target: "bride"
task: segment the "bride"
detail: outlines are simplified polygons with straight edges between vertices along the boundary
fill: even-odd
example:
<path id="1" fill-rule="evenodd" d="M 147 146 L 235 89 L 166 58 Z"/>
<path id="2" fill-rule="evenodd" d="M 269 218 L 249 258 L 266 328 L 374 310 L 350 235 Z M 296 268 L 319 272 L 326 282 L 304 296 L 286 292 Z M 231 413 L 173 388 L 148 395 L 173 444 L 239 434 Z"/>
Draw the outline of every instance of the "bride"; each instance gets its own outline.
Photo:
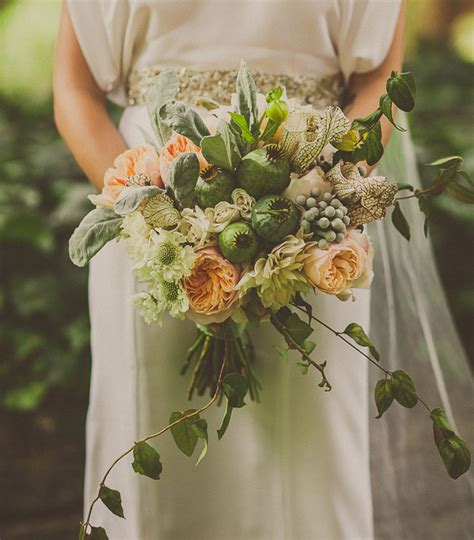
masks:
<path id="1" fill-rule="evenodd" d="M 100 191 L 105 171 L 125 148 L 144 144 L 144 132 L 150 131 L 144 101 L 150 79 L 164 69 L 175 68 L 181 79 L 181 99 L 191 101 L 198 93 L 219 101 L 228 101 L 240 58 L 245 58 L 261 92 L 283 84 L 291 96 L 320 108 L 333 104 L 351 103 L 344 111 L 352 118 L 365 116 L 375 109 L 392 70 L 400 70 L 403 55 L 404 7 L 400 0 L 231 1 L 223 0 L 69 0 L 64 3 L 57 45 L 54 85 L 56 122 L 62 135 L 89 180 Z M 374 508 L 379 537 L 416 538 L 416 525 L 400 525 L 395 509 L 397 497 L 387 484 L 393 480 L 396 463 L 390 463 L 386 486 L 371 478 L 371 465 L 387 466 L 387 455 L 376 449 L 396 434 L 383 432 L 370 450 L 369 369 L 359 356 L 323 331 L 317 337 L 317 357 L 329 360 L 328 371 L 335 385 L 328 395 L 306 381 L 294 367 L 283 363 L 273 349 L 281 341 L 271 328 L 262 327 L 253 337 L 259 353 L 258 376 L 264 383 L 261 405 L 251 403 L 236 415 L 226 438 L 211 445 L 208 458 L 197 467 L 176 451 L 171 436 L 156 444 L 165 468 L 159 483 L 134 475 L 129 462 L 121 462 L 109 477 L 109 485 L 122 493 L 126 520 L 119 520 L 102 505 L 96 506 L 91 523 L 103 526 L 112 540 L 206 539 L 210 540 L 343 539 L 370 539 L 374 537 Z M 167 319 L 161 328 L 146 325 L 134 311 L 130 300 L 136 286 L 129 260 L 121 244 L 111 243 L 92 260 L 89 282 L 92 354 L 93 359 L 87 434 L 85 489 L 86 509 L 96 494 L 99 481 L 110 462 L 133 442 L 166 424 L 171 411 L 186 407 L 186 384 L 178 369 L 194 337 L 193 324 Z M 355 303 L 343 303 L 333 297 L 315 296 L 312 302 L 320 317 L 339 329 L 354 320 L 369 329 L 371 297 L 367 291 L 359 291 Z M 382 331 L 387 358 L 404 354 L 395 348 L 387 329 L 393 313 L 388 312 Z M 117 130 L 107 113 L 106 97 L 124 108 Z M 387 262 L 387 239 L 383 232 L 375 231 Z M 388 506 L 378 511 L 373 502 L 383 493 Z M 209 415 L 211 425 L 218 426 L 222 410 Z M 387 299 L 380 296 L 378 313 L 387 313 Z M 387 123 L 383 125 L 385 143 L 391 131 Z M 448 314 L 446 331 L 454 333 Z"/>

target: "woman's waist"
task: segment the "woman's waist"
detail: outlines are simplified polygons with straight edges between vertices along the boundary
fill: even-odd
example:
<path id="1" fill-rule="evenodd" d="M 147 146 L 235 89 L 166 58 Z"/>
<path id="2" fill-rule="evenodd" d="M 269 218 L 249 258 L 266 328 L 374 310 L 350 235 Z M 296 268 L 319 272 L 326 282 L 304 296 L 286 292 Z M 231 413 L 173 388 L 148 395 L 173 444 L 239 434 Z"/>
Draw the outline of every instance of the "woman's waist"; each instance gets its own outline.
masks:
<path id="1" fill-rule="evenodd" d="M 338 105 L 342 103 L 344 92 L 344 84 L 342 74 L 338 73 L 319 75 L 308 74 L 298 75 L 267 73 L 260 71 L 251 71 L 256 84 L 257 92 L 264 94 L 272 88 L 281 86 L 286 88 L 288 98 L 292 98 L 303 104 L 310 104 L 317 108 L 323 108 L 330 105 Z M 176 71 L 181 85 L 176 98 L 191 105 L 196 105 L 202 98 L 214 101 L 221 105 L 230 104 L 231 94 L 235 92 L 237 74 L 237 70 L 218 69 L 210 70 L 203 70 L 179 67 Z M 128 79 L 127 91 L 129 106 L 145 104 L 147 95 L 154 78 L 167 68 L 160 67 L 147 67 L 133 70 Z"/>

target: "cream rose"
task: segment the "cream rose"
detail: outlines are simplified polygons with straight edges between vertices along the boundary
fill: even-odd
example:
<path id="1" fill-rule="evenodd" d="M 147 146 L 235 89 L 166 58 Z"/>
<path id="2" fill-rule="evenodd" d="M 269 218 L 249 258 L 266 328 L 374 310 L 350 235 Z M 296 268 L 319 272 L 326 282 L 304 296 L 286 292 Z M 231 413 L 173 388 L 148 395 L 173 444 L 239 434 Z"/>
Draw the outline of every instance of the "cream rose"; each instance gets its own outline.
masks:
<path id="1" fill-rule="evenodd" d="M 115 159 L 113 167 L 109 168 L 104 175 L 104 186 L 100 195 L 90 195 L 89 198 L 94 205 L 104 207 L 113 207 L 116 199 L 127 184 L 127 178 L 142 174 L 146 176 L 152 184 L 163 187 L 163 184 L 160 173 L 160 163 L 158 154 L 151 145 L 147 145 L 140 147 L 130 148 L 121 154 Z"/>
<path id="2" fill-rule="evenodd" d="M 307 197 L 311 196 L 311 189 L 315 187 L 319 188 L 322 194 L 332 191 L 332 186 L 325 178 L 325 173 L 321 168 L 316 166 L 308 172 L 302 176 L 298 176 L 295 172 L 291 174 L 291 180 L 289 185 L 282 194 L 282 195 L 291 200 L 295 200 L 298 195 L 303 195 Z"/>
<path id="3" fill-rule="evenodd" d="M 312 244 L 304 251 L 307 256 L 304 265 L 304 272 L 308 280 L 318 289 L 325 293 L 333 295 L 340 295 L 352 288 L 369 288 L 372 278 L 373 251 L 368 235 L 357 230 L 351 230 L 343 241 L 339 243 L 332 243 L 325 251 Z"/>
<path id="4" fill-rule="evenodd" d="M 230 316 L 232 311 L 234 302 L 238 299 L 238 292 L 236 286 L 240 278 L 240 267 L 231 263 L 221 255 L 215 247 L 208 247 L 196 251 L 196 259 L 190 276 L 183 280 L 183 286 L 189 300 L 190 310 L 187 317 L 201 324 L 221 323 Z"/>

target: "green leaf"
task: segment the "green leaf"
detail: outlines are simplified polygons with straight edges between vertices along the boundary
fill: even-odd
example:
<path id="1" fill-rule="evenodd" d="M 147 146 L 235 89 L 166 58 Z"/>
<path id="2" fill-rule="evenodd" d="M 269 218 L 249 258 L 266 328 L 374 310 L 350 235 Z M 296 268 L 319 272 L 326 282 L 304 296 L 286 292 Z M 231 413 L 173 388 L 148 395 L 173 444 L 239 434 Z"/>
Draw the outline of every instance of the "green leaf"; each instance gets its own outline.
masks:
<path id="1" fill-rule="evenodd" d="M 432 410 L 430 416 L 433 422 L 433 426 L 438 428 L 443 431 L 444 435 L 449 437 L 455 435 L 455 433 L 450 425 L 445 413 L 441 408 L 437 408 Z"/>
<path id="2" fill-rule="evenodd" d="M 274 347 L 275 349 L 278 353 L 281 359 L 285 361 L 288 361 L 289 357 L 289 349 L 285 347 L 275 346 Z"/>
<path id="3" fill-rule="evenodd" d="M 393 395 L 397 402 L 407 408 L 412 408 L 417 404 L 418 400 L 414 383 L 408 374 L 402 370 L 397 370 L 392 373 L 392 389 Z"/>
<path id="4" fill-rule="evenodd" d="M 446 193 L 452 198 L 461 202 L 469 204 L 474 204 L 474 191 L 468 188 L 457 182 L 449 182 L 446 187 Z"/>
<path id="5" fill-rule="evenodd" d="M 310 336 L 313 331 L 312 327 L 301 319 L 296 313 L 292 312 L 286 308 L 282 308 L 277 314 L 278 318 L 283 324 L 293 340 L 302 347 L 306 339 Z M 292 347 L 290 343 L 290 347 Z"/>
<path id="6" fill-rule="evenodd" d="M 438 166 L 450 164 L 451 165 L 456 165 L 456 169 L 462 166 L 464 160 L 461 156 L 453 155 L 455 156 L 450 156 L 442 158 L 439 159 L 434 161 L 427 164 L 429 166 Z"/>
<path id="7" fill-rule="evenodd" d="M 207 421 L 203 419 L 197 419 L 191 424 L 191 428 L 194 432 L 198 438 L 202 439 L 204 444 L 202 451 L 196 463 L 196 467 L 206 455 L 208 450 L 208 438 Z"/>
<path id="8" fill-rule="evenodd" d="M 138 209 L 145 199 L 164 192 L 165 191 L 157 186 L 144 186 L 142 187 L 126 187 L 121 191 L 114 204 L 114 211 L 121 216 L 131 213 Z"/>
<path id="9" fill-rule="evenodd" d="M 189 457 L 192 456 L 197 443 L 198 438 L 195 432 L 192 428 L 192 419 L 186 419 L 173 426 L 171 430 L 175 443 L 182 452 Z M 196 411 L 194 410 L 188 410 L 183 413 L 176 411 L 172 412 L 169 419 L 169 423 L 171 424 L 191 413 Z"/>
<path id="10" fill-rule="evenodd" d="M 73 233 L 69 241 L 69 255 L 72 262 L 79 267 L 85 266 L 96 253 L 107 243 L 119 234 L 123 218 L 117 215 L 113 210 L 101 208 L 96 208 L 87 214 L 80 223 Z"/>
<path id="11" fill-rule="evenodd" d="M 455 435 L 448 438 L 444 438 L 436 443 L 441 457 L 451 478 L 456 479 L 469 470 L 471 463 L 471 455 L 470 450 L 466 442 L 458 436 Z"/>
<path id="12" fill-rule="evenodd" d="M 258 112 L 256 94 L 256 86 L 253 78 L 247 67 L 246 63 L 242 59 L 237 78 L 237 85 L 236 90 L 238 102 L 238 111 L 245 119 L 252 132 L 258 121 Z"/>
<path id="13" fill-rule="evenodd" d="M 222 123 L 219 123 L 220 131 L 214 135 L 205 137 L 202 139 L 201 146 L 202 153 L 207 161 L 223 169 L 233 172 L 236 166 L 240 163 L 241 159 L 240 153 L 236 142 L 231 131 L 227 128 L 223 127 Z"/>
<path id="14" fill-rule="evenodd" d="M 377 123 L 380 119 L 382 115 L 382 111 L 379 107 L 378 109 L 366 117 L 358 118 L 352 121 L 351 128 L 352 129 L 360 131 L 367 131 Z"/>
<path id="15" fill-rule="evenodd" d="M 384 94 L 385 95 L 381 96 L 379 106 L 383 113 L 393 126 L 398 130 L 402 132 L 407 131 L 403 127 L 399 126 L 395 121 L 393 117 L 392 110 L 392 101 L 388 95 Z"/>
<path id="16" fill-rule="evenodd" d="M 412 184 L 401 182 L 397 182 L 397 185 L 398 191 L 407 190 L 408 190 L 412 192 L 414 191 L 414 186 L 410 185 Z"/>
<path id="17" fill-rule="evenodd" d="M 225 376 L 222 382 L 222 386 L 225 394 L 228 400 L 230 405 L 234 408 L 242 408 L 245 404 L 244 398 L 247 393 L 248 389 L 248 382 L 246 378 L 242 375 L 238 373 L 230 373 Z"/>
<path id="18" fill-rule="evenodd" d="M 424 226 L 424 232 L 426 238 L 428 234 L 429 225 L 433 209 L 433 207 L 431 199 L 426 197 L 420 197 L 418 200 L 420 210 L 424 213 L 425 217 Z"/>
<path id="19" fill-rule="evenodd" d="M 316 346 L 316 343 L 310 340 L 305 340 L 303 343 L 303 347 L 306 352 L 308 355 L 312 353 Z"/>
<path id="20" fill-rule="evenodd" d="M 414 99 L 416 96 L 416 84 L 415 79 L 412 73 L 410 72 L 404 72 L 400 74 L 400 75 L 407 85 Z"/>
<path id="21" fill-rule="evenodd" d="M 133 451 L 134 460 L 132 466 L 136 473 L 158 480 L 162 471 L 162 466 L 159 455 L 154 448 L 144 441 L 142 441 L 135 444 Z"/>
<path id="22" fill-rule="evenodd" d="M 159 112 L 160 117 L 163 123 L 177 133 L 186 137 L 198 146 L 200 146 L 202 138 L 211 135 L 203 120 L 197 112 L 183 103 L 175 100 L 172 100 L 165 103 L 161 108 Z"/>
<path id="23" fill-rule="evenodd" d="M 384 151 L 383 146 L 381 142 L 381 125 L 379 121 L 374 128 L 368 133 L 367 137 L 362 146 L 366 148 L 366 160 L 369 165 L 374 165 L 380 160 L 383 155 Z"/>
<path id="24" fill-rule="evenodd" d="M 172 135 L 172 130 L 166 125 L 162 121 L 159 113 L 161 108 L 165 103 L 174 99 L 179 87 L 179 79 L 173 71 L 166 71 L 159 74 L 153 81 L 150 87 L 147 99 L 147 110 L 154 133 L 160 145 L 163 146 Z"/>
<path id="25" fill-rule="evenodd" d="M 305 375 L 308 373 L 309 365 L 310 364 L 300 362 L 296 362 L 298 363 L 296 364 L 300 370 L 303 375 Z"/>
<path id="26" fill-rule="evenodd" d="M 406 112 L 411 111 L 414 107 L 415 103 L 414 99 L 415 95 L 413 91 L 414 87 L 414 81 L 413 77 L 407 76 L 409 74 L 402 74 L 394 73 L 393 76 L 388 79 L 386 86 L 387 93 L 395 105 L 400 109 Z"/>
<path id="27" fill-rule="evenodd" d="M 240 163 L 242 159 L 238 144 L 236 135 L 235 135 L 231 125 L 223 120 L 219 120 L 217 127 L 217 132 L 222 138 L 224 142 L 226 154 L 227 159 L 226 160 L 229 165 L 231 171 L 235 170 Z"/>
<path id="28" fill-rule="evenodd" d="M 244 140 L 251 144 L 256 143 L 256 140 L 249 128 L 247 121 L 243 115 L 233 112 L 229 112 L 232 120 L 238 127 Z"/>
<path id="29" fill-rule="evenodd" d="M 381 418 L 384 412 L 389 408 L 392 403 L 394 398 L 392 390 L 392 382 L 388 379 L 382 379 L 377 382 L 375 388 L 374 395 L 377 408 L 379 415 L 375 418 Z"/>
<path id="30" fill-rule="evenodd" d="M 410 241 L 410 228 L 409 224 L 404 215 L 401 209 L 399 202 L 395 202 L 394 208 L 392 214 L 392 222 L 395 227 L 406 240 Z"/>
<path id="31" fill-rule="evenodd" d="M 378 361 L 380 361 L 380 355 L 379 353 L 364 330 L 359 324 L 355 323 L 350 323 L 346 328 L 343 333 L 350 337 L 352 339 L 359 345 L 366 347 L 368 347 L 373 357 Z"/>
<path id="32" fill-rule="evenodd" d="M 227 403 L 225 414 L 220 428 L 217 430 L 218 440 L 221 440 L 227 429 L 229 425 L 233 409 L 232 405 L 231 407 L 229 400 Z"/>
<path id="33" fill-rule="evenodd" d="M 91 532 L 87 534 L 86 533 L 85 539 L 88 540 L 109 540 L 109 538 L 106 533 L 105 529 L 101 527 L 95 527 L 91 526 Z"/>
<path id="34" fill-rule="evenodd" d="M 122 506 L 121 495 L 119 491 L 109 488 L 105 485 L 101 485 L 99 493 L 99 496 L 101 500 L 108 509 L 114 514 L 124 519 L 124 515 Z"/>
<path id="35" fill-rule="evenodd" d="M 192 152 L 180 154 L 175 160 L 173 160 L 168 176 L 167 181 L 168 187 L 172 193 L 173 197 L 181 208 L 192 207 L 195 197 L 195 188 L 200 172 L 199 161 L 196 154 Z"/>

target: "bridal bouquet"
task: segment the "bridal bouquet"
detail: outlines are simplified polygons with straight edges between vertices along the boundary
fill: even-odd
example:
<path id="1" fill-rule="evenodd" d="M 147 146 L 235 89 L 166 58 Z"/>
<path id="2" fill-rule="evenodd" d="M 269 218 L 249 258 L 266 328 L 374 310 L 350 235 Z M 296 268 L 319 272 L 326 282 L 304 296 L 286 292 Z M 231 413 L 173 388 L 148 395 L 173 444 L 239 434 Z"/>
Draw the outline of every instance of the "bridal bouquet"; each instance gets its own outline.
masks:
<path id="1" fill-rule="evenodd" d="M 360 352 L 385 374 L 375 387 L 375 399 L 380 418 L 394 401 L 409 409 L 419 402 L 428 409 L 433 424 L 435 441 L 449 474 L 456 479 L 470 467 L 470 452 L 465 442 L 454 433 L 442 409 L 430 409 L 417 393 L 412 379 L 402 370 L 392 372 L 382 367 L 377 350 L 362 327 L 355 322 L 338 332 L 319 319 L 306 297 L 312 293 L 335 295 L 342 301 L 352 301 L 354 289 L 371 287 L 373 249 L 364 225 L 384 218 L 389 207 L 394 226 L 409 240 L 411 230 L 399 204 L 402 199 L 417 197 L 421 210 L 429 217 L 430 198 L 446 191 L 451 197 L 473 203 L 473 193 L 464 183 L 461 157 L 447 158 L 434 163 L 442 167 L 430 188 L 420 191 L 407 184 L 396 184 L 381 176 L 366 176 L 362 164 L 375 165 L 383 154 L 380 117 L 384 116 L 400 131 L 392 115 L 392 105 L 409 112 L 414 106 L 415 84 L 411 73 L 392 73 L 376 112 L 351 122 L 337 106 L 317 111 L 286 96 L 283 88 L 274 88 L 264 96 L 257 93 L 252 76 L 242 62 L 237 78 L 232 104 L 224 106 L 200 98 L 196 110 L 175 99 L 180 83 L 172 71 L 157 75 L 149 94 L 148 111 L 153 132 L 144 146 L 124 151 L 105 174 L 103 193 L 89 197 L 96 208 L 85 217 L 70 239 L 70 259 L 82 267 L 110 240 L 123 241 L 141 288 L 132 300 L 147 323 L 161 324 L 164 315 L 196 322 L 197 337 L 182 368 L 183 373 L 193 366 L 188 395 L 210 393 L 211 400 L 199 410 L 173 411 L 168 426 L 136 443 L 118 459 L 133 453 L 133 470 L 157 479 L 163 469 L 157 451 L 146 442 L 170 430 L 180 450 L 191 456 L 199 438 L 204 442 L 203 458 L 208 444 L 207 422 L 200 415 L 215 402 L 226 398 L 226 411 L 218 434 L 219 440 L 227 429 L 233 409 L 243 407 L 245 395 L 257 400 L 261 386 L 253 371 L 255 357 L 247 327 L 268 320 L 285 339 L 286 347 L 275 347 L 284 358 L 292 348 L 301 356 L 298 366 L 304 375 L 313 369 L 318 373 L 321 388 L 331 390 L 324 363 L 313 359 L 312 323 L 323 325 Z M 120 493 L 104 485 L 110 469 L 103 478 L 96 501 L 101 499 L 113 513 L 123 517 Z M 81 529 L 81 538 L 107 538 L 104 529 L 90 526 L 91 511 Z M 408 195 L 396 196 L 403 189 Z"/>

